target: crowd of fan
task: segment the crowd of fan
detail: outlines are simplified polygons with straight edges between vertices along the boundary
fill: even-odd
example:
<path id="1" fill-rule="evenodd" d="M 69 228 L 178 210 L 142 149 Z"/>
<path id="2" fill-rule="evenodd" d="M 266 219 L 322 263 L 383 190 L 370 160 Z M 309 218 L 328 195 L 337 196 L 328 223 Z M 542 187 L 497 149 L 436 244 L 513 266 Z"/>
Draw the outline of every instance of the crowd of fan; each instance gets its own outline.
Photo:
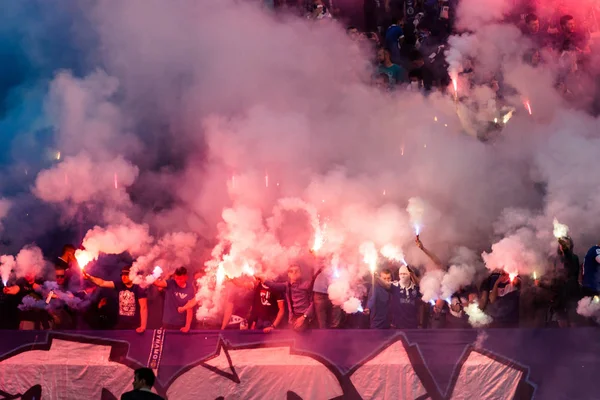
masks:
<path id="1" fill-rule="evenodd" d="M 364 0 L 362 27 L 349 26 L 346 31 L 352 39 L 374 49 L 373 72 L 373 85 L 392 91 L 402 89 L 427 93 L 434 91 L 446 92 L 451 82 L 444 53 L 448 48 L 449 35 L 464 33 L 455 29 L 456 12 L 459 0 Z M 587 10 L 583 4 L 577 6 L 577 11 L 558 7 L 550 11 L 530 0 L 523 0 L 514 6 L 511 14 L 506 16 L 504 22 L 518 27 L 529 44 L 523 51 L 523 61 L 536 68 L 544 68 L 547 64 L 558 65 L 554 89 L 569 103 L 595 113 L 599 112 L 595 91 L 589 89 L 595 85 L 596 72 L 591 67 L 591 33 L 599 32 L 594 9 Z M 335 0 L 265 0 L 266 7 L 285 12 L 293 12 L 315 21 L 335 19 L 342 21 L 347 19 L 335 4 Z M 502 71 L 479 73 L 476 59 L 464 59 L 461 71 L 455 71 L 470 85 L 487 85 L 495 92 L 499 107 L 503 104 L 504 96 L 510 94 L 513 89 L 503 83 Z M 551 16 L 543 18 L 536 16 L 536 10 Z M 572 16 L 576 14 L 581 21 Z M 554 5 L 549 3 L 546 8 Z"/>
<path id="2" fill-rule="evenodd" d="M 218 299 L 222 300 L 219 316 L 195 319 L 197 307 L 196 297 L 198 279 L 204 272 L 198 271 L 190 283 L 187 269 L 181 266 L 167 279 L 156 279 L 147 289 L 131 281 L 129 266 L 122 269 L 120 279 L 106 280 L 89 274 L 77 266 L 74 246 L 66 245 L 61 256 L 55 260 L 55 281 L 30 274 L 18 279 L 13 274 L 0 293 L 0 327 L 4 329 L 74 329 L 85 330 L 122 329 L 143 332 L 147 329 L 177 329 L 183 332 L 200 329 L 249 329 L 267 332 L 287 327 L 299 331 L 311 328 L 331 329 L 344 328 L 364 329 L 471 328 L 473 324 L 465 310 L 474 303 L 493 320 L 486 326 L 494 328 L 595 326 L 594 320 L 577 315 L 577 305 L 580 299 L 599 295 L 600 246 L 590 247 L 582 264 L 574 252 L 572 239 L 565 237 L 558 240 L 557 255 L 550 260 L 551 268 L 540 277 L 512 276 L 501 270 L 493 271 L 475 284 L 462 287 L 448 298 L 423 302 L 419 282 L 422 269 L 400 264 L 381 265 L 375 275 L 365 277 L 361 286 L 366 288 L 357 312 L 345 313 L 341 307 L 332 303 L 328 291 L 330 285 L 336 277 L 336 270 L 331 265 L 315 257 L 312 262 L 289 266 L 286 279 L 271 281 L 257 275 L 224 280 Z M 447 267 L 417 239 L 416 244 L 428 256 L 435 268 L 443 270 Z"/>

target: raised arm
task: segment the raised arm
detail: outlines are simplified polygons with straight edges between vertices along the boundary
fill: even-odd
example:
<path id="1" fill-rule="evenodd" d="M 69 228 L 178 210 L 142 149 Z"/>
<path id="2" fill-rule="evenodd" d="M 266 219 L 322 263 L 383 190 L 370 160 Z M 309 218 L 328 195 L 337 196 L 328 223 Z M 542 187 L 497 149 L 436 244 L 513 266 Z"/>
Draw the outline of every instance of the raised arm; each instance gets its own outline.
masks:
<path id="1" fill-rule="evenodd" d="M 421 251 L 426 254 L 429 259 L 437 266 L 440 268 L 443 268 L 443 265 L 439 258 L 433 253 L 426 248 L 425 247 L 421 241 L 419 237 L 417 237 L 415 241 L 415 242 Z"/>
<path id="2" fill-rule="evenodd" d="M 114 289 L 115 287 L 114 282 L 110 281 L 106 281 L 100 278 L 89 275 L 87 272 L 83 271 L 83 277 L 88 280 L 89 280 L 97 286 L 105 288 L 109 288 Z"/>

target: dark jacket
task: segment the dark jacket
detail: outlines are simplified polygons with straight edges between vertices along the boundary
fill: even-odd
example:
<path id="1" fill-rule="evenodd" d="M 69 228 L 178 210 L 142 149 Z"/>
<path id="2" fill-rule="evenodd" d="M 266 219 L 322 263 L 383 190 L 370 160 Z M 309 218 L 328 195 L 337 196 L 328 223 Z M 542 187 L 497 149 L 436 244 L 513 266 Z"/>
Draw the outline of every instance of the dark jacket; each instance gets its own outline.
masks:
<path id="1" fill-rule="evenodd" d="M 135 390 L 128 392 L 124 393 L 121 397 L 121 400 L 164 400 L 162 397 L 154 393 L 148 391 L 142 390 Z"/>

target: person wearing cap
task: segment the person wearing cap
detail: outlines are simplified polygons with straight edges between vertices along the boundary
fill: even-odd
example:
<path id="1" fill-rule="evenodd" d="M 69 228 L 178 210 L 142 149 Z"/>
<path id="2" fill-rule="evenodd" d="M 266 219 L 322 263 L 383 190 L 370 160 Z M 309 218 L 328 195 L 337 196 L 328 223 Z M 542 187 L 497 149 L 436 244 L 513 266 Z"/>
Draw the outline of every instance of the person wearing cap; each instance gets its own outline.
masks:
<path id="1" fill-rule="evenodd" d="M 90 275 L 83 270 L 83 276 L 99 287 L 115 289 L 118 293 L 118 320 L 116 328 L 122 330 L 135 329 L 137 333 L 142 333 L 146 330 L 148 314 L 147 303 L 147 295 L 145 290 L 130 279 L 130 267 L 126 267 L 122 269 L 120 280 L 108 281 Z"/>

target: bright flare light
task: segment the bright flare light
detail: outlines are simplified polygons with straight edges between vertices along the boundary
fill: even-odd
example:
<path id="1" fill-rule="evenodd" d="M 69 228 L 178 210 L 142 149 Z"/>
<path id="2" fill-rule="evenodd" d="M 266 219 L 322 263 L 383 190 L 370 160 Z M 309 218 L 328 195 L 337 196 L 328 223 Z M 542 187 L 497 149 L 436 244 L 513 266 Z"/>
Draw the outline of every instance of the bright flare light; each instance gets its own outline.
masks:
<path id="1" fill-rule="evenodd" d="M 503 124 L 507 124 L 512 117 L 513 113 L 513 111 L 509 111 L 508 113 L 503 116 L 502 120 Z"/>
<path id="2" fill-rule="evenodd" d="M 152 274 L 155 279 L 159 279 L 163 272 L 162 268 L 159 266 L 155 266 Z"/>
<path id="3" fill-rule="evenodd" d="M 398 247 L 391 244 L 386 244 L 381 248 L 380 252 L 382 256 L 391 261 L 400 262 L 407 266 L 402 250 Z"/>
<path id="4" fill-rule="evenodd" d="M 593 300 L 595 303 L 599 303 L 600 301 L 600 297 L 598 296 L 594 296 Z"/>
<path id="5" fill-rule="evenodd" d="M 218 286 L 221 286 L 223 283 L 225 279 L 226 275 L 224 267 L 220 264 L 219 265 L 216 272 L 216 281 Z"/>
<path id="6" fill-rule="evenodd" d="M 114 188 L 117 189 L 118 189 L 118 177 L 116 171 L 114 174 Z"/>
<path id="7" fill-rule="evenodd" d="M 536 280 L 537 280 L 537 274 L 535 270 L 533 273 L 533 279 Z"/>
<path id="8" fill-rule="evenodd" d="M 416 236 L 419 236 L 420 234 L 421 228 L 419 224 L 414 224 L 414 229 Z"/>
<path id="9" fill-rule="evenodd" d="M 313 252 L 318 252 L 322 247 L 324 242 L 324 238 L 322 230 L 320 228 L 315 231 L 315 235 L 313 244 L 312 249 Z"/>
<path id="10" fill-rule="evenodd" d="M 366 242 L 361 245 L 359 251 L 363 256 L 363 260 L 369 267 L 371 274 L 375 273 L 377 267 L 378 253 L 376 248 L 373 242 Z"/>
<path id="11" fill-rule="evenodd" d="M 516 273 L 512 272 L 514 273 L 509 273 L 509 277 L 511 284 L 514 281 L 517 276 L 517 273 Z"/>
<path id="12" fill-rule="evenodd" d="M 96 259 L 96 257 L 94 256 L 89 252 L 85 250 L 80 250 L 80 249 L 75 252 L 75 257 L 80 268 L 82 270 L 92 261 Z"/>
<path id="13" fill-rule="evenodd" d="M 267 187 L 268 189 L 269 185 L 269 177 L 267 173 L 265 175 L 265 187 Z"/>
<path id="14" fill-rule="evenodd" d="M 530 116 L 531 114 L 532 116 L 532 111 L 530 103 L 527 99 L 524 103 L 525 107 L 527 110 Z"/>
<path id="15" fill-rule="evenodd" d="M 452 82 L 454 93 L 455 98 L 457 98 L 458 86 L 457 79 L 458 78 L 454 77 L 452 78 Z"/>
<path id="16" fill-rule="evenodd" d="M 554 226 L 553 232 L 554 236 L 558 239 L 563 238 L 568 236 L 568 232 L 569 230 L 568 226 L 560 223 L 559 222 L 556 218 L 554 218 L 553 223 L 553 228 Z"/>
<path id="17" fill-rule="evenodd" d="M 61 158 L 61 152 L 59 151 L 57 151 L 56 156 L 56 160 L 60 160 Z"/>
<path id="18" fill-rule="evenodd" d="M 253 268 L 247 263 L 249 262 L 245 262 L 242 269 L 242 273 L 249 276 L 254 276 L 255 272 Z"/>
<path id="19" fill-rule="evenodd" d="M 360 311 L 361 313 L 365 311 L 364 310 L 362 306 L 363 305 L 359 305 L 357 309 L 359 313 Z"/>

